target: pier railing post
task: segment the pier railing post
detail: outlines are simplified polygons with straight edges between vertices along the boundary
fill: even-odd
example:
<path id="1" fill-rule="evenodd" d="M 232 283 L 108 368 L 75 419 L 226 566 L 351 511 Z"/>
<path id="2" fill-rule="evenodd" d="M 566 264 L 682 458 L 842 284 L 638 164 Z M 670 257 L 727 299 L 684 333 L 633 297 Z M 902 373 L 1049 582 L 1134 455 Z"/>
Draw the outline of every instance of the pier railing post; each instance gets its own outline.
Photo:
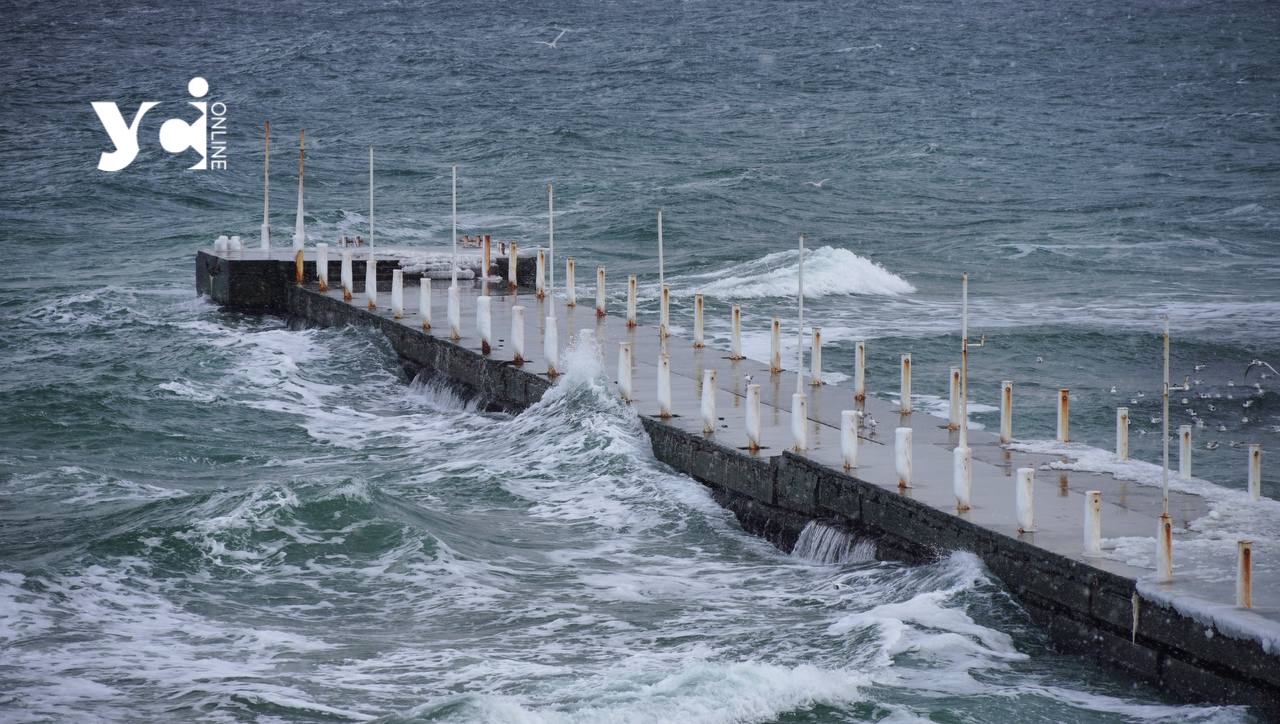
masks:
<path id="1" fill-rule="evenodd" d="M 316 246 L 316 269 L 318 284 L 318 288 L 321 293 L 327 292 L 329 287 L 328 282 L 328 268 L 329 264 L 328 243 L 318 243 Z"/>
<path id="2" fill-rule="evenodd" d="M 489 355 L 492 349 L 492 330 L 491 303 L 492 297 L 486 296 L 477 296 L 476 301 L 477 330 L 480 337 L 482 354 Z"/>
<path id="3" fill-rule="evenodd" d="M 1172 549 L 1173 545 L 1172 534 L 1172 517 L 1167 513 L 1163 513 L 1158 520 L 1157 552 L 1156 559 L 1156 579 L 1161 582 L 1170 582 L 1173 578 Z"/>
<path id="4" fill-rule="evenodd" d="M 522 366 L 525 360 L 525 308 L 519 305 L 511 306 L 511 342 L 513 358 L 513 365 Z"/>
<path id="5" fill-rule="evenodd" d="M 912 410 L 911 395 L 911 354 L 901 354 L 900 391 L 901 398 L 898 412 L 902 415 L 910 415 Z"/>
<path id="6" fill-rule="evenodd" d="M 861 413 L 855 410 L 842 410 L 841 415 L 841 456 L 844 470 L 848 471 L 857 467 L 858 449 L 858 424 Z"/>
<path id="7" fill-rule="evenodd" d="M 971 503 L 971 490 L 972 450 L 967 446 L 957 446 L 953 451 L 953 489 L 956 500 L 956 508 L 958 512 L 970 511 Z"/>
<path id="8" fill-rule="evenodd" d="M 1057 409 L 1057 426 L 1056 441 L 1065 443 L 1070 441 L 1069 426 L 1069 389 L 1063 388 L 1059 390 Z"/>
<path id="9" fill-rule="evenodd" d="M 799 452 L 807 450 L 807 429 L 808 425 L 807 414 L 807 396 L 803 393 L 794 393 L 792 396 L 791 425 L 794 451 Z"/>
<path id="10" fill-rule="evenodd" d="M 912 429 L 907 427 L 897 427 L 895 431 L 895 465 L 899 489 L 912 488 Z"/>
<path id="11" fill-rule="evenodd" d="M 696 294 L 694 298 L 694 306 L 695 310 L 694 323 L 694 337 L 693 344 L 694 348 L 701 348 L 705 347 L 705 333 L 704 320 L 705 304 L 703 294 Z"/>
<path id="12" fill-rule="evenodd" d="M 507 276 L 509 290 L 513 292 L 517 289 L 518 281 L 518 246 L 517 242 L 513 241 L 508 246 L 508 263 Z"/>
<path id="13" fill-rule="evenodd" d="M 566 307 L 576 307 L 576 266 L 574 258 L 571 256 L 566 259 L 566 294 L 567 296 Z"/>
<path id="14" fill-rule="evenodd" d="M 747 446 L 750 451 L 758 451 L 762 446 L 762 422 L 761 399 L 761 387 L 759 383 L 748 384 L 746 391 L 746 398 L 745 421 L 747 440 Z"/>
<path id="15" fill-rule="evenodd" d="M 483 242 L 483 255 L 481 275 L 483 280 L 487 280 L 490 276 L 492 260 L 491 234 L 485 234 Z"/>
<path id="16" fill-rule="evenodd" d="M 1261 496 L 1261 480 L 1262 448 L 1261 444 L 1250 444 L 1248 447 L 1248 491 L 1251 499 L 1255 501 L 1260 500 Z"/>
<path id="17" fill-rule="evenodd" d="M 555 315 L 549 315 L 545 318 L 544 341 L 544 354 L 547 364 L 547 376 L 554 379 L 560 373 L 558 361 L 558 330 Z"/>
<path id="18" fill-rule="evenodd" d="M 960 400 L 960 367 L 951 367 L 949 374 L 949 392 L 948 423 L 947 428 L 950 430 L 958 430 L 960 427 L 961 409 Z"/>
<path id="19" fill-rule="evenodd" d="M 822 373 L 822 346 L 821 329 L 815 326 L 812 331 L 811 366 L 811 375 L 810 384 L 813 386 L 820 386 L 823 384 L 821 375 Z"/>
<path id="20" fill-rule="evenodd" d="M 1013 381 L 1006 380 L 1001 382 L 1000 433 L 999 439 L 1002 444 L 1006 444 L 1012 441 L 1012 416 L 1013 394 Z"/>
<path id="21" fill-rule="evenodd" d="M 372 310 L 377 308 L 377 262 L 371 251 L 369 257 L 366 263 L 366 270 L 365 293 L 368 309 Z"/>
<path id="22" fill-rule="evenodd" d="M 668 285 L 662 284 L 660 292 L 660 311 L 659 336 L 664 339 L 669 336 L 670 320 L 670 290 Z"/>
<path id="23" fill-rule="evenodd" d="M 637 326 L 637 309 L 638 281 L 636 275 L 633 274 L 628 276 L 628 280 L 626 310 L 626 327 L 633 328 Z M 599 311 L 599 303 L 597 307 Z"/>
<path id="24" fill-rule="evenodd" d="M 605 266 L 601 265 L 597 269 L 597 284 L 595 305 L 596 309 L 596 317 L 601 318 L 606 317 L 606 271 Z"/>
<path id="25" fill-rule="evenodd" d="M 1185 479 L 1192 478 L 1192 427 L 1189 425 L 1181 425 L 1179 428 L 1179 475 Z"/>
<path id="26" fill-rule="evenodd" d="M 391 304 L 393 317 L 396 319 L 402 319 L 404 315 L 403 272 L 400 268 L 392 271 Z"/>
<path id="27" fill-rule="evenodd" d="M 629 403 L 634 399 L 632 379 L 633 371 L 632 348 L 630 343 L 620 342 L 619 348 L 617 374 L 620 394 L 624 402 Z"/>
<path id="28" fill-rule="evenodd" d="M 729 359 L 733 360 L 740 360 L 745 358 L 742 353 L 741 338 L 741 307 L 735 304 L 732 308 L 731 313 L 731 347 Z"/>
<path id="29" fill-rule="evenodd" d="M 546 295 L 546 250 L 538 247 L 535 264 L 535 297 L 540 300 L 545 299 Z"/>
<path id="30" fill-rule="evenodd" d="M 662 352 L 659 356 L 658 370 L 657 391 L 659 406 L 659 418 L 668 419 L 672 417 L 672 398 L 670 364 L 670 358 L 668 354 Z"/>
<path id="31" fill-rule="evenodd" d="M 716 384 L 717 374 L 715 369 L 706 369 L 703 373 L 701 396 L 701 410 L 703 421 L 703 433 L 708 434 L 715 432 L 716 422 Z"/>
<path id="32" fill-rule="evenodd" d="M 344 249 L 341 253 L 340 282 L 342 287 L 344 301 L 350 302 L 353 297 L 353 263 L 352 252 Z"/>
<path id="33" fill-rule="evenodd" d="M 447 315 L 450 332 L 450 339 L 456 342 L 461 339 L 460 298 L 460 290 L 456 285 L 452 285 L 448 288 L 447 305 Z"/>
<path id="34" fill-rule="evenodd" d="M 1102 492 L 1097 490 L 1086 491 L 1084 506 L 1084 548 L 1083 552 L 1084 556 L 1096 557 L 1102 555 L 1101 540 L 1101 504 Z"/>
<path id="35" fill-rule="evenodd" d="M 1252 540 L 1239 540 L 1237 546 L 1236 606 L 1243 608 L 1252 608 L 1252 571 L 1253 567 L 1252 552 Z"/>
<path id="36" fill-rule="evenodd" d="M 1017 473 L 1017 478 L 1015 495 L 1018 529 L 1020 533 L 1034 531 L 1034 468 L 1018 468 Z"/>
<path id="37" fill-rule="evenodd" d="M 771 339 L 770 370 L 771 374 L 777 374 L 783 371 L 782 363 L 781 338 L 781 323 L 779 317 L 773 316 L 771 326 Z"/>
<path id="38" fill-rule="evenodd" d="M 1116 441 L 1115 446 L 1117 458 L 1121 460 L 1127 460 L 1129 456 L 1129 407 L 1118 407 L 1116 410 L 1116 418 L 1115 429 Z"/>
<path id="39" fill-rule="evenodd" d="M 854 398 L 856 402 L 864 402 L 866 398 L 866 346 L 864 340 L 858 338 L 855 342 Z"/>
<path id="40" fill-rule="evenodd" d="M 431 292 L 431 282 L 430 278 L 423 276 L 420 281 L 419 294 L 419 314 L 421 318 L 422 330 L 429 331 L 432 326 L 432 320 L 431 305 L 432 301 Z"/>

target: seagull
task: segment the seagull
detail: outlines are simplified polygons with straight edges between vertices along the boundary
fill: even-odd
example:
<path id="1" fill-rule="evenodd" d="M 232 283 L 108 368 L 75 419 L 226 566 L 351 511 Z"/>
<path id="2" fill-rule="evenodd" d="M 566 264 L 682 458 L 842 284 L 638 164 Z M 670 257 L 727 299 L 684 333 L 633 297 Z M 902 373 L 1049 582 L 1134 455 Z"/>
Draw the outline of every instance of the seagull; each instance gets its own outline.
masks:
<path id="1" fill-rule="evenodd" d="M 1208 404 L 1208 409 L 1211 413 L 1212 412 L 1216 410 L 1216 406 L 1212 404 Z"/>
<path id="2" fill-rule="evenodd" d="M 1220 443 L 1217 441 L 1209 441 L 1204 446 L 1206 450 L 1215 450 L 1219 447 Z"/>
<path id="3" fill-rule="evenodd" d="M 1219 433 L 1220 432 L 1227 432 L 1227 428 L 1224 424 L 1220 424 L 1218 428 Z"/>
<path id="4" fill-rule="evenodd" d="M 1234 380 L 1230 379 L 1227 382 L 1227 386 L 1230 387 L 1234 387 L 1235 385 Z"/>
<path id="5" fill-rule="evenodd" d="M 816 188 L 822 188 L 825 183 L 831 179 L 825 178 L 818 181 L 806 181 L 805 184 L 813 186 Z"/>
<path id="6" fill-rule="evenodd" d="M 1245 373 L 1245 379 L 1251 370 L 1256 367 L 1265 367 L 1270 370 L 1274 374 L 1280 374 L 1271 364 L 1259 359 L 1255 359 L 1247 366 Z"/>
<path id="7" fill-rule="evenodd" d="M 743 378 L 746 385 L 750 385 L 753 379 L 751 374 L 750 373 L 746 373 Z"/>
<path id="8" fill-rule="evenodd" d="M 1117 394 L 1117 389 L 1113 384 L 1110 389 L 1110 394 Z"/>
<path id="9" fill-rule="evenodd" d="M 1037 356 L 1036 361 L 1037 364 L 1043 363 L 1043 361 L 1044 361 L 1042 356 Z"/>
<path id="10" fill-rule="evenodd" d="M 1250 399 L 1245 401 L 1242 406 L 1244 408 L 1248 408 L 1252 406 L 1254 401 Z"/>
<path id="11" fill-rule="evenodd" d="M 568 30 L 561 29 L 559 33 L 556 38 L 551 41 L 535 41 L 538 43 L 546 45 L 551 48 L 558 49 L 558 45 L 557 44 L 559 40 Z"/>
<path id="12" fill-rule="evenodd" d="M 1197 372 L 1201 371 L 1208 365 L 1204 364 L 1196 364 L 1193 369 Z"/>
<path id="13" fill-rule="evenodd" d="M 873 431 L 879 426 L 877 421 L 869 412 L 862 417 L 862 419 L 865 428 L 870 431 Z"/>

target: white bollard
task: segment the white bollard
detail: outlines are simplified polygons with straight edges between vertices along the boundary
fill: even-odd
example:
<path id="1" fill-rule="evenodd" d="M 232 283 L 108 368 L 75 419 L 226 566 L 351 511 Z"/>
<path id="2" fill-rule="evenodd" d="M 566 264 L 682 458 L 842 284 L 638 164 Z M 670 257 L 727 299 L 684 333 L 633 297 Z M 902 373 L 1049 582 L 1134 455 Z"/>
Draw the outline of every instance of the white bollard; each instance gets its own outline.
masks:
<path id="1" fill-rule="evenodd" d="M 328 291 L 328 268 L 329 264 L 328 247 L 328 243 L 318 243 L 316 246 L 316 271 L 319 291 L 323 293 Z"/>
<path id="2" fill-rule="evenodd" d="M 729 359 L 734 360 L 740 360 L 745 358 L 742 353 L 741 340 L 741 309 L 739 305 L 733 305 L 731 313 L 731 347 Z"/>
<path id="3" fill-rule="evenodd" d="M 912 428 L 900 427 L 895 429 L 895 465 L 898 478 L 898 488 L 910 488 L 912 476 Z"/>
<path id="4" fill-rule="evenodd" d="M 956 500 L 956 507 L 958 512 L 968 511 L 971 506 L 972 451 L 968 446 L 960 447 L 953 448 L 953 489 Z"/>
<path id="5" fill-rule="evenodd" d="M 1069 389 L 1063 388 L 1059 390 L 1057 410 L 1057 426 L 1056 441 L 1065 443 L 1070 441 L 1069 426 Z"/>
<path id="6" fill-rule="evenodd" d="M 672 417 L 672 398 L 670 368 L 670 359 L 668 354 L 662 353 L 659 357 L 658 370 L 657 391 L 659 406 L 659 418 L 668 419 Z"/>
<path id="7" fill-rule="evenodd" d="M 694 338 L 693 345 L 696 349 L 705 347 L 704 323 L 704 298 L 702 294 L 696 294 L 694 300 L 695 313 L 694 322 Z"/>
<path id="8" fill-rule="evenodd" d="M 1102 556 L 1101 541 L 1101 491 L 1093 490 L 1086 492 L 1084 504 L 1084 526 L 1083 530 L 1084 556 Z"/>
<path id="9" fill-rule="evenodd" d="M 546 285 L 545 281 L 546 275 L 546 250 L 539 248 L 537 252 L 535 264 L 535 297 L 540 300 L 545 299 L 546 293 Z"/>
<path id="10" fill-rule="evenodd" d="M 509 244 L 508 251 L 508 283 L 509 289 L 513 290 L 517 289 L 518 279 L 517 273 L 518 269 L 518 246 L 517 242 L 513 241 Z"/>
<path id="11" fill-rule="evenodd" d="M 226 252 L 229 248 L 229 238 L 225 235 L 221 235 L 216 238 L 213 248 L 215 252 Z"/>
<path id="12" fill-rule="evenodd" d="M 239 251 L 243 250 L 243 245 L 241 241 L 241 237 L 237 235 L 234 235 L 230 237 L 228 245 L 228 250 L 233 251 Z"/>
<path id="13" fill-rule="evenodd" d="M 595 304 L 596 310 L 596 316 L 601 318 L 606 316 L 606 273 L 604 265 L 600 265 L 597 269 L 597 279 L 596 300 Z"/>
<path id="14" fill-rule="evenodd" d="M 460 300 L 460 290 L 456 285 L 452 285 L 448 288 L 447 309 L 447 317 L 450 330 L 450 338 L 455 341 L 461 339 Z"/>
<path id="15" fill-rule="evenodd" d="M 715 432 L 716 422 L 716 384 L 717 372 L 711 368 L 703 371 L 701 398 L 701 410 L 703 421 L 703 432 L 709 434 Z"/>
<path id="16" fill-rule="evenodd" d="M 1161 582 L 1172 582 L 1172 518 L 1168 514 L 1164 514 L 1159 517 L 1158 522 L 1156 564 L 1156 579 Z"/>
<path id="17" fill-rule="evenodd" d="M 1237 569 L 1236 592 L 1236 606 L 1244 608 L 1252 608 L 1252 540 L 1240 540 L 1237 544 Z"/>
<path id="18" fill-rule="evenodd" d="M 793 393 L 792 398 L 791 423 L 793 442 L 793 450 L 800 452 L 807 449 L 807 402 L 806 395 L 802 393 Z"/>
<path id="19" fill-rule="evenodd" d="M 761 386 L 757 383 L 747 385 L 746 391 L 746 399 L 745 422 L 747 438 L 747 446 L 750 451 L 758 451 L 762 445 Z"/>
<path id="20" fill-rule="evenodd" d="M 1018 531 L 1022 533 L 1035 531 L 1034 522 L 1034 468 L 1018 468 L 1017 473 L 1016 490 L 1015 494 Z"/>
<path id="21" fill-rule="evenodd" d="M 857 467 L 858 447 L 858 439 L 857 432 L 859 420 L 861 413 L 855 410 L 843 410 L 841 414 L 841 452 L 843 467 L 847 471 Z"/>
<path id="22" fill-rule="evenodd" d="M 1192 461 L 1191 457 L 1192 453 L 1191 447 L 1192 443 L 1192 429 L 1191 425 L 1181 425 L 1179 428 L 1179 475 L 1185 479 L 1191 478 L 1192 474 Z"/>
<path id="23" fill-rule="evenodd" d="M 626 309 L 626 327 L 633 328 L 637 326 L 637 307 L 638 285 L 637 277 L 634 275 L 629 275 L 628 280 L 627 302 Z"/>
<path id="24" fill-rule="evenodd" d="M 525 311 L 524 307 L 517 305 L 511 307 L 511 340 L 513 359 L 513 363 L 518 366 L 523 364 L 525 360 Z"/>
<path id="25" fill-rule="evenodd" d="M 910 415 L 912 410 L 911 399 L 911 354 L 903 354 L 901 357 L 900 390 L 901 399 L 900 400 L 899 411 L 901 415 Z"/>
<path id="26" fill-rule="evenodd" d="M 367 302 L 367 307 L 372 310 L 377 308 L 377 262 L 371 253 L 366 263 L 365 295 Z"/>
<path id="27" fill-rule="evenodd" d="M 810 384 L 813 386 L 820 386 L 823 384 L 821 376 L 822 372 L 822 365 L 821 354 L 822 350 L 821 329 L 815 326 L 812 331 L 811 374 Z"/>
<path id="28" fill-rule="evenodd" d="M 431 302 L 431 281 L 428 277 L 424 276 L 420 280 L 419 295 L 419 313 L 424 331 L 430 330 L 432 325 Z"/>
<path id="29" fill-rule="evenodd" d="M 619 343 L 618 367 L 617 371 L 619 391 L 624 402 L 629 403 L 633 401 L 632 368 L 632 349 L 630 343 Z"/>
<path id="30" fill-rule="evenodd" d="M 566 261 L 566 294 L 567 296 L 566 307 L 576 307 L 576 265 L 573 257 L 568 257 Z"/>
<path id="31" fill-rule="evenodd" d="M 481 348 L 482 354 L 487 355 L 492 352 L 491 296 L 478 296 L 476 300 L 476 317 L 477 329 L 481 342 Z"/>
<path id="32" fill-rule="evenodd" d="M 866 349 L 864 340 L 859 339 L 855 341 L 855 360 L 854 383 L 854 398 L 856 402 L 861 402 L 865 401 L 866 395 L 865 378 L 866 366 Z"/>
<path id="33" fill-rule="evenodd" d="M 1115 425 L 1116 443 L 1115 442 L 1116 456 L 1121 460 L 1127 460 L 1129 456 L 1129 408 L 1125 407 L 1118 407 L 1116 410 L 1116 421 Z"/>
<path id="34" fill-rule="evenodd" d="M 951 367 L 949 377 L 949 407 L 948 424 L 947 426 L 949 430 L 960 430 L 961 420 L 960 388 L 961 386 L 959 367 Z"/>
<path id="35" fill-rule="evenodd" d="M 400 319 L 404 317 L 403 277 L 403 271 L 399 269 L 395 269 L 392 273 L 391 302 L 392 311 L 394 319 Z"/>
<path id="36" fill-rule="evenodd" d="M 1261 496 L 1261 478 L 1262 448 L 1261 444 L 1250 444 L 1248 448 L 1249 456 L 1248 483 L 1248 490 L 1251 499 L 1255 501 L 1260 500 Z"/>
<path id="37" fill-rule="evenodd" d="M 1007 444 L 1013 440 L 1012 429 L 1013 381 L 1006 380 L 1001 382 L 1001 395 L 1000 442 Z"/>
<path id="38" fill-rule="evenodd" d="M 661 288 L 660 295 L 660 315 L 659 332 L 660 338 L 667 338 L 669 335 L 669 311 L 670 291 L 669 286 L 664 284 Z"/>
<path id="39" fill-rule="evenodd" d="M 343 297 L 346 302 L 352 299 L 354 286 L 353 279 L 353 268 L 352 251 L 343 250 L 341 254 L 340 281 L 343 292 Z"/>
<path id="40" fill-rule="evenodd" d="M 779 318 L 775 316 L 772 320 L 771 331 L 771 345 L 770 368 L 771 373 L 776 374 L 782 372 L 781 329 L 781 323 Z"/>
<path id="41" fill-rule="evenodd" d="M 544 356 L 547 362 L 547 375 L 552 378 L 556 377 L 559 373 L 558 356 L 558 330 L 555 316 L 547 316 L 545 320 L 546 327 L 544 333 Z"/>

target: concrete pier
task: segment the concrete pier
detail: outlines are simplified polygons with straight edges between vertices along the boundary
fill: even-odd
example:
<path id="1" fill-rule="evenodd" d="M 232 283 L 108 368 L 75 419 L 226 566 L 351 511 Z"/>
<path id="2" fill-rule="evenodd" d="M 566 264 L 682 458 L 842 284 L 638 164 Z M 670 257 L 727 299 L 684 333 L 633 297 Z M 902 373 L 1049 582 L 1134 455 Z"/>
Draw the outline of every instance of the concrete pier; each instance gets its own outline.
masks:
<path id="1" fill-rule="evenodd" d="M 1055 457 L 1009 451 L 990 433 L 972 429 L 972 508 L 957 514 L 951 452 L 960 437 L 944 420 L 920 414 L 902 416 L 893 402 L 870 398 L 855 404 L 853 389 L 835 385 L 807 387 L 808 450 L 791 452 L 790 412 L 795 372 L 771 373 L 767 363 L 732 358 L 727 350 L 694 347 L 692 340 L 673 336 L 662 341 L 656 327 L 628 327 L 621 307 L 601 318 L 590 305 L 566 306 L 561 299 L 537 300 L 532 292 L 508 295 L 505 283 L 488 283 L 494 339 L 490 355 L 483 355 L 476 325 L 464 322 L 460 341 L 451 342 L 443 325 L 424 332 L 418 320 L 418 277 L 406 272 L 404 319 L 394 320 L 390 308 L 367 309 L 360 298 L 345 303 L 339 289 L 317 290 L 313 251 L 306 254 L 303 285 L 295 284 L 292 251 L 198 252 L 195 271 L 198 292 L 229 308 L 278 314 L 308 325 L 366 325 L 383 330 L 410 373 L 439 378 L 495 407 L 517 412 L 536 402 L 551 385 L 541 342 L 550 304 L 562 346 L 581 329 L 593 330 L 605 357 L 603 370 L 615 371 L 619 342 L 632 343 L 634 406 L 649 434 L 656 458 L 704 483 L 751 530 L 789 550 L 805 523 L 815 519 L 877 537 L 880 557 L 912 561 L 928 560 L 950 550 L 972 550 L 1006 586 L 1062 650 L 1090 655 L 1183 698 L 1249 704 L 1266 717 L 1280 717 L 1280 580 L 1255 580 L 1252 610 L 1236 609 L 1233 575 L 1198 578 L 1177 575 L 1171 584 L 1149 584 L 1150 571 L 1107 558 L 1083 555 L 1084 491 L 1102 490 L 1104 537 L 1154 537 L 1161 491 L 1099 474 L 1043 469 Z M 841 411 L 859 409 L 879 420 L 878 430 L 861 436 L 856 469 L 843 470 L 840 439 Z M 1015 470 L 1035 467 L 1035 532 L 1019 533 L 1015 498 Z M 894 465 L 893 428 L 913 428 L 913 487 L 900 491 Z M 748 450 L 745 422 L 746 376 L 762 387 L 762 450 Z M 1192 536 L 1187 524 L 1209 512 L 1203 498 L 1174 492 L 1169 508 L 1179 535 Z M 513 365 L 509 341 L 511 307 L 519 300 L 529 322 L 522 366 Z M 662 347 L 671 358 L 672 418 L 658 416 L 657 365 Z M 704 434 L 701 407 L 703 372 L 715 369 L 717 428 Z M 472 309 L 487 285 L 469 281 L 462 284 L 462 309 Z M 445 285 L 436 283 L 431 300 L 435 319 L 445 318 Z M 365 251 L 357 250 L 354 274 L 358 292 L 363 288 Z M 1221 605 L 1216 619 L 1195 613 L 1205 606 L 1179 605 L 1180 601 Z M 521 285 L 532 283 L 532 254 L 528 271 L 517 269 Z M 393 262 L 378 269 L 389 290 Z M 338 277 L 337 260 L 330 258 L 330 280 Z M 505 280 L 506 266 L 491 272 Z"/>

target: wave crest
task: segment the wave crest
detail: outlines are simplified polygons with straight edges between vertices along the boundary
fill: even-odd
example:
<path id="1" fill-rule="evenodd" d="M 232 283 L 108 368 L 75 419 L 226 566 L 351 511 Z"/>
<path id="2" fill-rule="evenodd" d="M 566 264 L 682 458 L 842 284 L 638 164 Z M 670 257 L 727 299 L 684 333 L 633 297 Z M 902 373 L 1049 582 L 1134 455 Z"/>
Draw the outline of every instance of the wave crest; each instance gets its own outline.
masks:
<path id="1" fill-rule="evenodd" d="M 915 293 L 915 287 L 880 264 L 845 249 L 824 246 L 806 251 L 805 295 L 807 299 L 835 295 L 859 295 L 898 296 Z M 770 254 L 760 259 L 731 266 L 724 271 L 703 275 L 712 281 L 701 288 L 701 292 L 715 297 L 741 299 L 796 296 L 798 286 L 798 250 Z"/>

